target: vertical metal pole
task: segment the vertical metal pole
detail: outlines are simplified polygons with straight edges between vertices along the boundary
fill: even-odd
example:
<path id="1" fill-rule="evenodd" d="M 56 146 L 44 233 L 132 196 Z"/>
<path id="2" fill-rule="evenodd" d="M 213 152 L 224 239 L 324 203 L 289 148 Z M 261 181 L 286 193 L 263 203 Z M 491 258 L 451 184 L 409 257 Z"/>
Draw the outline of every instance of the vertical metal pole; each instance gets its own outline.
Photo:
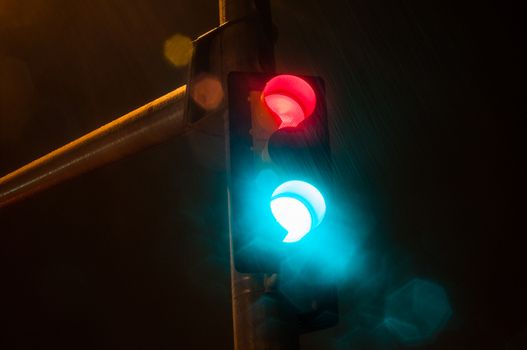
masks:
<path id="1" fill-rule="evenodd" d="M 236 350 L 262 350 L 281 349 L 294 350 L 299 348 L 297 318 L 293 309 L 277 290 L 278 276 L 272 275 L 239 273 L 235 270 L 231 239 L 231 284 L 234 338 L 234 345 Z M 273 33 L 271 25 L 269 0 L 219 0 L 220 24 L 236 21 L 238 22 L 222 32 L 220 42 L 222 79 L 226 87 L 227 76 L 230 71 L 274 71 Z M 259 16 L 247 18 L 255 14 Z"/>

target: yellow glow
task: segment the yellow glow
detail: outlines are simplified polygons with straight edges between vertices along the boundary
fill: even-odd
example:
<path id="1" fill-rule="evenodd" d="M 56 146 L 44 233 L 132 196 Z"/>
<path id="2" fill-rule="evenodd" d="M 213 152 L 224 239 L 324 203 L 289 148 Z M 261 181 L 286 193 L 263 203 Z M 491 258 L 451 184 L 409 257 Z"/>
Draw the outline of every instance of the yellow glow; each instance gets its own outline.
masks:
<path id="1" fill-rule="evenodd" d="M 192 55 L 193 48 L 193 44 L 190 38 L 186 36 L 179 34 L 175 34 L 166 40 L 164 44 L 164 55 L 166 59 L 176 67 L 181 67 L 186 66 L 190 62 Z"/>

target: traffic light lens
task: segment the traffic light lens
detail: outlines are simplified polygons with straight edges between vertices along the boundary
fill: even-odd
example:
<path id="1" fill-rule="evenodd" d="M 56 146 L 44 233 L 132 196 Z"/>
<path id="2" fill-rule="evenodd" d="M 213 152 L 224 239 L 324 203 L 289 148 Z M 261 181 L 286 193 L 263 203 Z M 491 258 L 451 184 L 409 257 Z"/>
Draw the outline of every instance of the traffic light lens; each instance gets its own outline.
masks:
<path id="1" fill-rule="evenodd" d="M 298 103 L 293 99 L 285 95 L 276 94 L 274 95 L 270 95 L 265 97 L 265 102 L 268 107 L 280 118 L 281 123 L 279 128 L 288 127 L 295 127 L 304 120 L 304 112 Z"/>
<path id="2" fill-rule="evenodd" d="M 312 87 L 304 80 L 298 77 L 291 75 L 278 75 L 267 82 L 262 93 L 262 97 L 265 104 L 278 118 L 280 122 L 279 128 L 288 127 L 295 127 L 301 122 L 312 114 L 316 105 L 316 96 Z"/>
<path id="3" fill-rule="evenodd" d="M 279 197 L 271 201 L 271 210 L 276 220 L 287 232 L 287 234 L 283 240 L 283 242 L 290 243 L 298 241 L 304 237 L 311 229 L 312 223 L 311 215 L 305 204 L 297 199 L 289 197 Z"/>
<path id="4" fill-rule="evenodd" d="M 282 241 L 288 243 L 296 242 L 300 240 L 315 227 L 319 225 L 325 216 L 326 208 L 325 200 L 319 190 L 311 184 L 303 181 L 294 180 L 283 183 L 274 190 L 271 200 L 271 212 L 279 224 L 287 231 L 287 235 Z"/>

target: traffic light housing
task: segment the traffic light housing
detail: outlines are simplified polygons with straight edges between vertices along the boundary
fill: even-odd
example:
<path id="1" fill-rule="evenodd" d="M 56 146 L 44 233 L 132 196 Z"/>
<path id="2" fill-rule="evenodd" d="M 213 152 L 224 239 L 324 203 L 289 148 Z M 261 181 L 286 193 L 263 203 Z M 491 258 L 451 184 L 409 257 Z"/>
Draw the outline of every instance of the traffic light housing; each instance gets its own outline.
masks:
<path id="1" fill-rule="evenodd" d="M 227 149 L 229 209 L 229 217 L 234 265 L 239 272 L 254 273 L 261 272 L 268 273 L 281 272 L 280 291 L 294 307 L 297 313 L 299 332 L 308 332 L 333 326 L 338 322 L 336 283 L 332 278 L 332 272 L 317 252 L 324 249 L 332 234 L 331 178 L 331 158 L 324 83 L 319 77 L 232 72 L 228 78 L 228 101 L 229 105 Z"/>
<path id="2" fill-rule="evenodd" d="M 306 246 L 315 244 L 320 235 L 328 234 L 325 220 L 331 185 L 331 159 L 324 87 L 323 81 L 319 77 L 232 72 L 228 79 L 229 91 L 228 150 L 230 223 L 235 267 L 240 272 L 278 272 L 284 261 L 302 254 L 306 250 Z"/>

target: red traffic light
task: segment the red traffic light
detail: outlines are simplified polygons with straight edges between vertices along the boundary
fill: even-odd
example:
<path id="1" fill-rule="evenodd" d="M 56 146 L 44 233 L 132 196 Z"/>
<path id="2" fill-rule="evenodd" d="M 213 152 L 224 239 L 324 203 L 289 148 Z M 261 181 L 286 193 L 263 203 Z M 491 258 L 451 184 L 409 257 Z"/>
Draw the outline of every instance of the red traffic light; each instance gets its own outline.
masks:
<path id="1" fill-rule="evenodd" d="M 277 117 L 280 124 L 278 128 L 291 127 L 295 127 L 301 122 L 312 114 L 316 105 L 316 96 L 313 88 L 304 80 L 298 77 L 291 75 L 278 75 L 269 80 L 266 84 L 262 93 L 262 99 L 269 110 Z"/>

